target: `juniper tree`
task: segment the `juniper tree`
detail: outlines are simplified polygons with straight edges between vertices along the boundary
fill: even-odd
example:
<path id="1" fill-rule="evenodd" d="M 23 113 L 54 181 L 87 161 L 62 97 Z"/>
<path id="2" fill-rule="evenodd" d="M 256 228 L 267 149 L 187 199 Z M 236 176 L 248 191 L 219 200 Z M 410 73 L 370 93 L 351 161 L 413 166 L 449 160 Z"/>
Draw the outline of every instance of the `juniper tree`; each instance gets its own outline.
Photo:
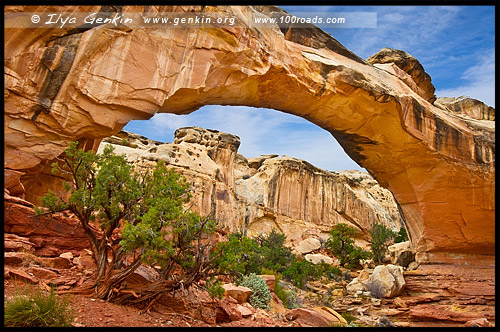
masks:
<path id="1" fill-rule="evenodd" d="M 42 206 L 47 208 L 47 214 L 68 209 L 77 217 L 90 243 L 97 270 L 94 286 L 97 297 L 108 299 L 117 298 L 121 301 L 134 299 L 136 302 L 155 297 L 165 291 L 186 288 L 201 278 L 209 275 L 210 267 L 215 257 L 210 257 L 210 245 L 205 239 L 215 231 L 215 221 L 200 216 L 184 207 L 191 197 L 189 185 L 181 175 L 167 168 L 163 162 L 159 161 L 152 170 L 137 170 L 127 163 L 124 155 L 114 155 L 112 145 L 107 145 L 101 154 L 96 154 L 91 151 L 85 152 L 77 147 L 79 143 L 74 141 L 52 167 L 53 173 L 65 174 L 72 180 L 63 184 L 65 193 L 57 194 L 51 191 L 42 198 Z M 123 281 L 144 262 L 156 267 L 160 278 L 158 282 L 129 293 L 120 294 L 119 288 Z M 174 270 L 181 271 L 182 277 L 176 280 L 172 277 Z M 43 213 L 38 207 L 36 213 Z"/>

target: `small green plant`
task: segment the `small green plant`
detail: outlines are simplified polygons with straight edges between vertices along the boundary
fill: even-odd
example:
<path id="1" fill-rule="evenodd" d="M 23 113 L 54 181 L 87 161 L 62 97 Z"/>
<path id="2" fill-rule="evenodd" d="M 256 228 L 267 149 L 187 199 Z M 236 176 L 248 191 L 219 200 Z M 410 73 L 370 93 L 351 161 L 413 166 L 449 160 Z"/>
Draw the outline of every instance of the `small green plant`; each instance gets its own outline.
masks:
<path id="1" fill-rule="evenodd" d="M 384 225 L 376 223 L 372 225 L 370 230 L 371 240 L 371 247 L 374 261 L 380 264 L 387 252 L 390 240 L 394 238 L 395 233 Z"/>
<path id="2" fill-rule="evenodd" d="M 222 283 L 219 279 L 211 278 L 207 280 L 206 285 L 207 290 L 212 298 L 215 298 L 222 299 L 224 295 L 225 291 L 226 290 L 222 287 Z"/>
<path id="3" fill-rule="evenodd" d="M 6 299 L 4 307 L 4 325 L 10 327 L 70 327 L 75 315 L 73 309 L 70 308 L 68 299 L 57 297 L 53 290 L 49 293 L 38 289 L 31 292 L 27 290 L 17 291 L 16 294 Z"/>
<path id="4" fill-rule="evenodd" d="M 298 297 L 297 293 L 292 290 L 286 290 L 286 301 L 282 302 L 287 305 L 285 305 L 287 309 L 293 309 L 297 308 L 302 307 L 302 303 L 300 298 Z"/>
<path id="5" fill-rule="evenodd" d="M 213 262 L 220 270 L 222 272 L 233 274 L 240 277 L 251 273 L 260 274 L 262 266 L 262 259 L 259 253 L 259 246 L 258 242 L 251 238 L 244 236 L 239 233 L 234 233 L 229 236 L 228 242 L 222 242 L 218 245 L 216 253 L 222 251 L 222 255 Z"/>
<path id="6" fill-rule="evenodd" d="M 394 242 L 396 243 L 408 241 L 409 239 L 406 229 L 403 227 L 402 226 L 396 234 L 395 233 Z"/>
<path id="7" fill-rule="evenodd" d="M 354 239 L 357 234 L 357 229 L 344 223 L 339 223 L 330 230 L 330 237 L 325 244 L 339 260 L 341 265 L 350 269 L 359 266 L 359 260 L 372 257 L 370 253 L 359 248 L 354 245 Z"/>
<path id="8" fill-rule="evenodd" d="M 290 281 L 297 287 L 301 289 L 304 289 L 306 282 L 312 280 L 316 280 L 321 276 L 322 270 L 321 266 L 317 266 L 306 260 L 299 261 L 295 260 L 284 270 L 283 275 L 286 279 Z"/>
<path id="9" fill-rule="evenodd" d="M 292 252 L 291 248 L 284 246 L 284 243 L 286 238 L 284 234 L 278 232 L 273 229 L 270 234 L 266 235 L 259 235 L 256 239 L 260 246 L 259 250 L 262 257 L 262 266 L 265 268 L 277 271 L 278 272 L 283 272 L 286 267 L 295 259 L 295 255 Z"/>
<path id="10" fill-rule="evenodd" d="M 249 302 L 252 306 L 256 308 L 267 309 L 268 306 L 271 300 L 271 296 L 270 291 L 265 282 L 262 278 L 253 273 L 243 277 L 240 286 L 249 287 L 253 292 L 249 298 Z"/>
<path id="11" fill-rule="evenodd" d="M 356 320 L 356 316 L 355 318 L 351 313 L 346 311 L 347 312 L 342 312 L 341 315 L 348 323 L 354 322 Z"/>

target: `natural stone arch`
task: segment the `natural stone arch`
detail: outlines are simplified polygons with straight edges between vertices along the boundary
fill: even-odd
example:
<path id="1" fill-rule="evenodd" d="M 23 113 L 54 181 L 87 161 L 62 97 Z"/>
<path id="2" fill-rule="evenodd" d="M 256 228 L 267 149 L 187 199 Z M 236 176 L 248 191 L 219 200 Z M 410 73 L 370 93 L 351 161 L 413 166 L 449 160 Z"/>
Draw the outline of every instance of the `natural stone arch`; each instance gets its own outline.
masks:
<path id="1" fill-rule="evenodd" d="M 433 105 L 421 96 L 411 77 L 394 66 L 376 67 L 359 58 L 318 28 L 249 28 L 242 22 L 233 27 L 197 29 L 157 29 L 134 27 L 116 28 L 104 25 L 81 31 L 58 29 L 5 29 L 5 170 L 6 186 L 14 187 L 20 177 L 28 195 L 49 182 L 42 171 L 49 161 L 60 154 L 73 139 L 84 139 L 94 150 L 101 138 L 115 134 L 131 119 L 147 119 L 159 112 L 186 114 L 204 105 L 239 105 L 269 108 L 298 115 L 329 131 L 339 142 L 351 158 L 371 173 L 382 185 L 390 190 L 399 202 L 420 261 L 446 261 L 471 255 L 494 255 L 494 178 L 494 124 L 455 115 Z M 280 9 L 265 7 L 209 7 L 202 10 L 221 10 L 244 21 L 254 13 Z M 198 10 L 202 9 L 175 7 L 175 11 Z M 101 7 L 86 7 L 84 11 L 99 11 Z M 121 11 L 138 11 L 138 8 L 122 7 Z M 81 11 L 78 7 L 67 8 L 63 11 Z M 139 7 L 143 11 L 151 11 L 151 7 Z M 46 11 L 62 10 L 46 7 Z"/>

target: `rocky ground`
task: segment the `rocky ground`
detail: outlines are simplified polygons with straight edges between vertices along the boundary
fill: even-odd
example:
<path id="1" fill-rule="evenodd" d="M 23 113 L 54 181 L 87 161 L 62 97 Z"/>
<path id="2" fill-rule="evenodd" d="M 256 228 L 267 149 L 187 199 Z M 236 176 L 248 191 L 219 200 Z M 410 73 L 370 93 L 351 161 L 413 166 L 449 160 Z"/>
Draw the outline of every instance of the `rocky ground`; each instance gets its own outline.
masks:
<path id="1" fill-rule="evenodd" d="M 283 285 L 296 293 L 299 308 L 287 309 L 275 294 L 268 310 L 255 309 L 234 294 L 229 297 L 229 289 L 222 300 L 212 300 L 206 292 L 192 288 L 185 294 L 167 295 L 149 312 L 143 312 L 141 307 L 131 307 L 112 304 L 89 296 L 69 294 L 71 303 L 77 314 L 74 326 L 135 326 L 139 327 L 154 326 L 328 326 L 349 323 L 358 326 L 441 326 L 452 327 L 475 326 L 493 326 L 495 322 L 495 265 L 470 265 L 435 264 L 417 265 L 401 248 L 391 252 L 391 259 L 385 263 L 401 264 L 407 268 L 389 264 L 383 266 L 396 274 L 393 283 L 389 283 L 386 297 L 379 299 L 367 292 L 366 285 L 382 267 L 367 263 L 363 270 L 354 271 L 334 280 L 323 280 L 307 283 L 305 290 L 300 290 L 287 283 Z M 41 287 L 46 290 L 52 287 L 62 294 L 84 286 L 91 281 L 95 269 L 83 235 L 79 233 L 77 225 L 61 213 L 49 220 L 33 219 L 33 209 L 26 201 L 14 198 L 5 193 L 4 255 L 4 275 L 5 297 L 11 296 L 17 287 L 24 285 L 31 288 Z M 293 249 L 305 259 L 328 258 L 336 263 L 320 245 L 320 240 L 310 238 L 301 242 Z M 147 282 L 148 274 L 147 268 L 141 267 L 134 276 L 136 282 Z M 272 289 L 274 281 L 270 278 L 267 285 Z M 406 256 L 406 263 L 400 260 Z"/>

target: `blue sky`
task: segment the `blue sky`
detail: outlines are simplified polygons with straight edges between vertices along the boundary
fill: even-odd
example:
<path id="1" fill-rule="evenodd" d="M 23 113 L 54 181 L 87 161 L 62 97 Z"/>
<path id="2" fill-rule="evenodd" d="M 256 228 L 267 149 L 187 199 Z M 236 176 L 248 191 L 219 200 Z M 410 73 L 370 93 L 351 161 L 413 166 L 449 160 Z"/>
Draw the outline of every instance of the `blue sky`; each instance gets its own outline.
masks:
<path id="1" fill-rule="evenodd" d="M 351 28 L 323 29 L 350 50 L 364 59 L 386 47 L 404 50 L 418 59 L 430 75 L 438 97 L 466 95 L 480 100 L 495 108 L 494 90 L 495 54 L 494 48 L 495 38 L 495 8 L 490 6 L 301 6 L 280 6 L 290 13 L 299 12 L 377 12 L 377 28 Z M 316 166 L 328 170 L 364 169 L 352 161 L 329 133 L 313 124 L 301 118 L 273 110 L 236 106 L 238 107 L 209 105 L 187 115 L 158 114 L 146 121 L 131 121 L 124 129 L 164 142 L 172 142 L 175 129 L 185 126 L 196 126 L 228 132 L 239 136 L 241 140 L 239 152 L 249 159 L 263 154 L 280 154 L 307 160 Z"/>

